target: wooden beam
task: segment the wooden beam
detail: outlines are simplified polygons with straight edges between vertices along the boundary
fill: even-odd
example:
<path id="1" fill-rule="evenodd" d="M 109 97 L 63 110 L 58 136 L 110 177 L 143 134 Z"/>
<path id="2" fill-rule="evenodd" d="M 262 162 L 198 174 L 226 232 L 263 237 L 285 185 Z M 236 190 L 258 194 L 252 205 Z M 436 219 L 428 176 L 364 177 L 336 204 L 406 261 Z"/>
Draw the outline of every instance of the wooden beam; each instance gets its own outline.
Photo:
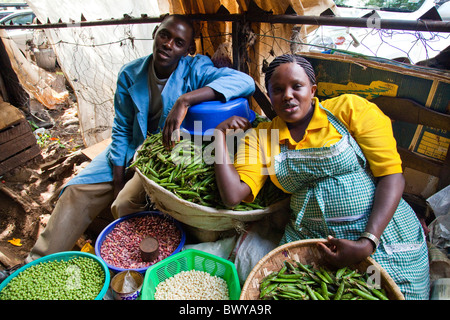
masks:
<path id="1" fill-rule="evenodd" d="M 186 14 L 187 17 L 194 21 L 244 21 L 260 23 L 281 24 L 323 25 L 328 26 L 338 26 L 364 28 L 373 28 L 374 21 L 372 17 L 363 18 L 327 16 L 311 16 L 287 14 L 278 15 L 268 14 L 258 16 L 242 14 Z M 153 17 L 144 16 L 138 17 L 129 17 L 118 19 L 111 19 L 75 22 L 73 21 L 63 22 L 60 18 L 57 23 L 52 23 L 47 19 L 47 23 L 39 24 L 30 24 L 10 25 L 0 24 L 0 29 L 54 29 L 117 25 L 121 25 L 159 23 L 163 20 L 163 16 Z M 383 29 L 406 30 L 416 31 L 437 32 L 450 32 L 450 22 L 446 21 L 418 20 L 378 19 L 376 29 Z"/>
<path id="2" fill-rule="evenodd" d="M 255 83 L 255 92 L 253 95 L 253 97 L 267 117 L 271 120 L 275 117 L 277 116 L 275 112 L 272 107 L 270 100 L 266 94 L 261 86 L 261 85 L 256 82 Z"/>
<path id="3" fill-rule="evenodd" d="M 423 125 L 430 127 L 450 131 L 450 115 L 439 112 L 423 106 L 412 100 L 408 99 L 393 97 L 381 96 L 370 100 L 374 103 L 389 117 L 394 120 Z"/>
<path id="4" fill-rule="evenodd" d="M 406 167 L 438 177 L 440 176 L 442 168 L 442 164 L 437 161 L 431 160 L 421 156 L 406 149 L 399 147 L 397 149 L 403 162 L 403 166 Z"/>
<path id="5" fill-rule="evenodd" d="M 450 153 L 448 149 L 447 152 L 446 158 L 441 168 L 441 170 L 439 176 L 438 191 L 444 188 L 450 184 Z"/>

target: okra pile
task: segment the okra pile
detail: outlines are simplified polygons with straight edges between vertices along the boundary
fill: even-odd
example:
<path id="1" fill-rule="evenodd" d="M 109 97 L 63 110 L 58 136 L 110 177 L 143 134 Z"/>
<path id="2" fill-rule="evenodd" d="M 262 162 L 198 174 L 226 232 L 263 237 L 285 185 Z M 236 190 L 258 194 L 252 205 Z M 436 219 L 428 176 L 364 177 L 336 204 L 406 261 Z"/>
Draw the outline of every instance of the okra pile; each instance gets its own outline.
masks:
<path id="1" fill-rule="evenodd" d="M 105 274 L 99 263 L 90 258 L 84 257 L 77 257 L 64 261 L 49 261 L 30 266 L 13 278 L 3 289 L 0 293 L 0 300 L 94 300 L 100 292 L 104 284 L 105 278 Z"/>
<path id="2" fill-rule="evenodd" d="M 284 266 L 277 272 L 273 272 L 262 279 L 260 283 L 260 299 L 269 300 L 388 300 L 387 296 L 384 289 L 377 289 L 372 285 L 366 272 L 361 273 L 346 267 L 333 271 L 327 268 L 320 266 L 317 268 L 292 260 L 294 261 L 284 261 Z"/>
<path id="3" fill-rule="evenodd" d="M 191 140 L 182 140 L 176 144 L 173 150 L 167 150 L 162 143 L 162 133 L 157 133 L 147 137 L 138 153 L 135 162 L 129 167 L 137 167 L 143 175 L 157 183 L 160 186 L 170 191 L 180 198 L 201 205 L 218 209 L 229 209 L 223 204 L 216 184 L 214 166 L 209 159 L 206 162 L 203 155 L 212 153 L 205 149 L 212 146 L 211 142 L 204 142 L 202 145 L 196 144 Z M 233 210 L 240 211 L 246 211 L 258 209 L 263 209 L 287 197 L 288 195 L 275 186 L 268 178 L 265 184 L 254 201 L 251 203 L 242 203 L 234 207 Z M 258 117 L 252 124 L 254 127 L 259 122 L 263 121 L 261 117 Z"/>

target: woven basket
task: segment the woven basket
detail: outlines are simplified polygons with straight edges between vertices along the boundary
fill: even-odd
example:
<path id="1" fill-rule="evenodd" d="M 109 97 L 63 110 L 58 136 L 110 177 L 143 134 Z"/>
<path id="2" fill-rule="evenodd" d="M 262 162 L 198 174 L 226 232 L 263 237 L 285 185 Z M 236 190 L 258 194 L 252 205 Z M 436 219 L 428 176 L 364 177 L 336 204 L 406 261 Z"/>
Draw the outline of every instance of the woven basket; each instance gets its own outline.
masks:
<path id="1" fill-rule="evenodd" d="M 264 277 L 274 271 L 279 271 L 283 266 L 285 260 L 296 260 L 304 264 L 309 264 L 316 266 L 322 263 L 326 266 L 322 261 L 322 254 L 317 248 L 317 243 L 326 240 L 322 239 L 312 239 L 310 240 L 301 240 L 285 244 L 276 248 L 263 257 L 252 270 L 248 276 L 241 291 L 240 300 L 259 300 L 260 291 L 259 290 L 259 284 Z M 360 263 L 350 266 L 351 269 L 357 269 L 361 272 L 365 272 L 369 266 L 374 265 L 380 272 L 381 288 L 385 289 L 387 296 L 390 300 L 404 300 L 404 297 L 396 284 L 386 271 L 372 258 L 368 257 Z"/>
<path id="2" fill-rule="evenodd" d="M 136 171 L 140 177 L 145 190 L 158 210 L 167 214 L 179 221 L 190 226 L 209 231 L 224 231 L 233 229 L 240 230 L 244 230 L 246 222 L 258 221 L 268 214 L 281 210 L 289 210 L 289 197 L 268 207 L 263 210 L 237 211 L 222 209 L 217 209 L 201 205 L 185 200 L 179 198 L 174 194 L 168 190 L 160 186 L 140 172 L 136 167 Z"/>

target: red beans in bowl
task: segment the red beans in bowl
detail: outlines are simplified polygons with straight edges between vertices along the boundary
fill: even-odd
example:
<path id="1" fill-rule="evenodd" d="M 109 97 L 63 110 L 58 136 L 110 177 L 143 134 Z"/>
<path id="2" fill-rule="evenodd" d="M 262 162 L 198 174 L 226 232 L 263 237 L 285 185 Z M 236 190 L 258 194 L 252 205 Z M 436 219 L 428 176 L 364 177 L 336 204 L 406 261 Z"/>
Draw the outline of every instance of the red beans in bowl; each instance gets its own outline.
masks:
<path id="1" fill-rule="evenodd" d="M 185 236 L 179 224 L 170 217 L 154 212 L 143 212 L 122 218 L 105 228 L 104 232 L 106 235 L 100 235 L 99 239 L 101 243 L 96 243 L 96 254 L 100 256 L 108 265 L 112 269 L 116 271 L 131 269 L 141 271 L 171 255 L 181 250 L 184 244 Z M 140 245 L 141 241 L 148 237 L 152 237 L 158 240 L 159 246 L 159 254 L 154 261 L 144 261 L 141 256 Z"/>

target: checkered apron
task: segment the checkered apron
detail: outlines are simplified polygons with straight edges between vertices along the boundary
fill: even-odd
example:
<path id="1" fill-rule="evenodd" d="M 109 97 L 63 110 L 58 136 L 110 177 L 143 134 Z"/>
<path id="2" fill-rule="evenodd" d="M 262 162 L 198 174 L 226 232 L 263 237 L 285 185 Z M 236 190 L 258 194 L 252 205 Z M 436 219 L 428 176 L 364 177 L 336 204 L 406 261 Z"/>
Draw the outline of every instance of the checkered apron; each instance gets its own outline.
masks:
<path id="1" fill-rule="evenodd" d="M 334 237 L 356 240 L 365 229 L 371 211 L 376 185 L 362 150 L 343 124 L 332 114 L 321 106 L 327 113 L 328 119 L 342 136 L 340 141 L 329 147 L 289 150 L 286 144 L 280 145 L 281 151 L 275 159 L 275 174 L 281 186 L 292 194 L 291 201 L 292 217 L 286 228 L 281 244 L 302 239 Z M 380 238 L 380 245 L 373 257 L 391 276 L 399 286 L 406 299 L 429 299 L 429 270 L 427 246 L 421 225 L 411 207 L 402 199 L 393 217 Z"/>

